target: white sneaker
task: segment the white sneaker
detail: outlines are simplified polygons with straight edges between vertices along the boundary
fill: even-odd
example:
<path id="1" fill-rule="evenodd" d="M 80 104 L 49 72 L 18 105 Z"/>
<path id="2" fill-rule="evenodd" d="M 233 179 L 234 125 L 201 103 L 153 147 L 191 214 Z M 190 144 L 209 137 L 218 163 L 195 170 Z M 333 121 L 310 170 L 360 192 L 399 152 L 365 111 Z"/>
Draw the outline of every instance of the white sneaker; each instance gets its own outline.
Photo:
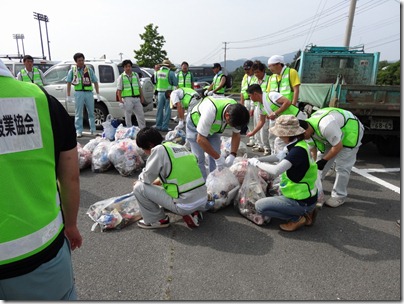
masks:
<path id="1" fill-rule="evenodd" d="M 330 197 L 325 203 L 326 205 L 334 208 L 337 207 L 341 206 L 343 203 L 344 205 L 345 199 L 343 198 Z"/>
<path id="2" fill-rule="evenodd" d="M 264 151 L 263 155 L 265 156 L 270 154 L 270 150 L 268 148 L 264 148 Z"/>
<path id="3" fill-rule="evenodd" d="M 249 141 L 246 145 L 248 147 L 252 147 L 256 144 L 252 141 Z"/>

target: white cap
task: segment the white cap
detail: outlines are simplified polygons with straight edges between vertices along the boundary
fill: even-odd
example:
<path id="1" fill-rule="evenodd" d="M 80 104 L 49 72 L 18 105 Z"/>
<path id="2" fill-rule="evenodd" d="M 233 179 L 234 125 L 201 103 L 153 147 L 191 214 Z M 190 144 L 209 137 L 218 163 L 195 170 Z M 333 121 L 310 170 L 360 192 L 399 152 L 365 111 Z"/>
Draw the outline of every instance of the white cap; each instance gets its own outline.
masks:
<path id="1" fill-rule="evenodd" d="M 278 55 L 275 55 L 271 56 L 268 60 L 268 65 L 279 63 L 285 64 L 284 60 L 284 56 Z"/>

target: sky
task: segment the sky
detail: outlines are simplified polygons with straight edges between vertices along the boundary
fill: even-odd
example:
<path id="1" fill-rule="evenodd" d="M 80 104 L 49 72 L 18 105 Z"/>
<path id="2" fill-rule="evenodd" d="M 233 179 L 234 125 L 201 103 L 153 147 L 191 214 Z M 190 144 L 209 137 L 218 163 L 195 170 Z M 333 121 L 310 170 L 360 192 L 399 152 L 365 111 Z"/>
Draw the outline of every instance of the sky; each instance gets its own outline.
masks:
<path id="1" fill-rule="evenodd" d="M 24 52 L 35 57 L 49 56 L 45 22 L 41 22 L 43 47 L 42 51 L 38 19 L 34 20 L 34 12 L 48 16 L 47 29 L 52 60 L 72 60 L 74 53 L 81 52 L 89 59 L 97 59 L 104 55 L 109 59 L 134 59 L 134 50 L 138 50 L 143 42 L 139 35 L 144 33 L 146 25 L 152 23 L 158 27 L 157 32 L 165 38 L 163 49 L 167 51 L 167 57 L 176 64 L 186 61 L 191 65 L 209 64 L 223 61 L 226 53 L 226 60 L 248 59 L 260 56 L 282 55 L 302 50 L 309 44 L 328 46 L 344 46 L 351 0 L 281 0 L 205 0 L 201 1 L 187 0 L 71 0 L 67 1 L 35 0 L 21 0 L 8 4 L 0 19 L 0 55 L 17 54 L 17 40 L 13 38 L 13 34 L 24 34 Z M 366 52 L 380 52 L 381 60 L 395 61 L 400 59 L 400 17 L 401 5 L 399 0 L 357 0 L 350 42 L 351 47 L 363 44 Z M 18 39 L 20 55 L 23 53 L 22 41 Z"/>

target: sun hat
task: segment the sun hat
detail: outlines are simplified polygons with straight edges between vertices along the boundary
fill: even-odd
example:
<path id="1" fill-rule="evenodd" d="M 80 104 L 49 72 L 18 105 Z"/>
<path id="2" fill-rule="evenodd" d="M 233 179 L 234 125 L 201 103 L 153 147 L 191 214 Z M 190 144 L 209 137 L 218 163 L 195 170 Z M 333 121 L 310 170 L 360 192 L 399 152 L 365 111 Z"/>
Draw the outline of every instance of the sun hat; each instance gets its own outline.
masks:
<path id="1" fill-rule="evenodd" d="M 271 56 L 268 60 L 268 65 L 280 63 L 283 64 L 285 64 L 284 60 L 284 56 L 278 55 L 275 55 Z"/>
<path id="2" fill-rule="evenodd" d="M 299 121 L 295 116 L 291 115 L 281 115 L 281 116 L 277 118 L 275 122 L 275 126 L 270 128 L 270 132 L 276 136 L 279 137 L 285 137 L 296 136 L 304 133 L 305 129 L 301 127 L 300 128 Z"/>
<path id="3" fill-rule="evenodd" d="M 171 61 L 167 59 L 166 59 L 159 65 L 165 66 L 171 68 L 175 66 L 171 63 Z"/>

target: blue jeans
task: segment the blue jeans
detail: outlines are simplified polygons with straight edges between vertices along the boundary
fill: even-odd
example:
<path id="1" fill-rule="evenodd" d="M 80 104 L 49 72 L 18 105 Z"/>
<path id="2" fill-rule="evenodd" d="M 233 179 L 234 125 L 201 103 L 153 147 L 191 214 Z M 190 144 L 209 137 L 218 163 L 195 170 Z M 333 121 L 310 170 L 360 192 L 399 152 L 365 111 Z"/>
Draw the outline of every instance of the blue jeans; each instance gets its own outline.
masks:
<path id="1" fill-rule="evenodd" d="M 83 111 L 84 105 L 87 110 L 90 128 L 91 131 L 94 132 L 96 131 L 95 123 L 94 108 L 94 100 L 92 91 L 79 91 L 74 93 L 75 99 L 75 127 L 77 133 L 82 133 L 83 129 Z"/>
<path id="2" fill-rule="evenodd" d="M 313 211 L 316 206 L 316 203 L 312 204 L 308 206 L 303 206 L 299 204 L 296 200 L 292 199 L 282 196 L 275 196 L 273 197 L 266 197 L 258 200 L 255 204 L 255 208 L 257 213 L 274 218 L 278 218 L 283 220 L 296 222 L 300 217 Z"/>
<path id="3" fill-rule="evenodd" d="M 165 98 L 165 93 L 164 91 L 162 92 L 158 92 L 157 110 L 156 117 L 156 127 L 157 129 L 166 130 L 168 129 L 168 125 L 171 117 L 171 111 L 170 104 L 169 100 Z"/>
<path id="4" fill-rule="evenodd" d="M 206 182 L 207 175 L 207 171 L 205 165 L 205 152 L 196 141 L 197 136 L 198 134 L 195 127 L 190 119 L 188 114 L 186 125 L 186 137 L 190 144 L 192 153 L 197 157 L 198 165 L 202 173 L 203 177 Z M 221 143 L 220 134 L 216 133 L 212 135 L 208 135 L 207 139 L 214 149 L 214 150 L 220 154 L 220 147 Z M 210 156 L 209 155 L 209 172 L 215 171 L 216 167 L 215 159 Z"/>

